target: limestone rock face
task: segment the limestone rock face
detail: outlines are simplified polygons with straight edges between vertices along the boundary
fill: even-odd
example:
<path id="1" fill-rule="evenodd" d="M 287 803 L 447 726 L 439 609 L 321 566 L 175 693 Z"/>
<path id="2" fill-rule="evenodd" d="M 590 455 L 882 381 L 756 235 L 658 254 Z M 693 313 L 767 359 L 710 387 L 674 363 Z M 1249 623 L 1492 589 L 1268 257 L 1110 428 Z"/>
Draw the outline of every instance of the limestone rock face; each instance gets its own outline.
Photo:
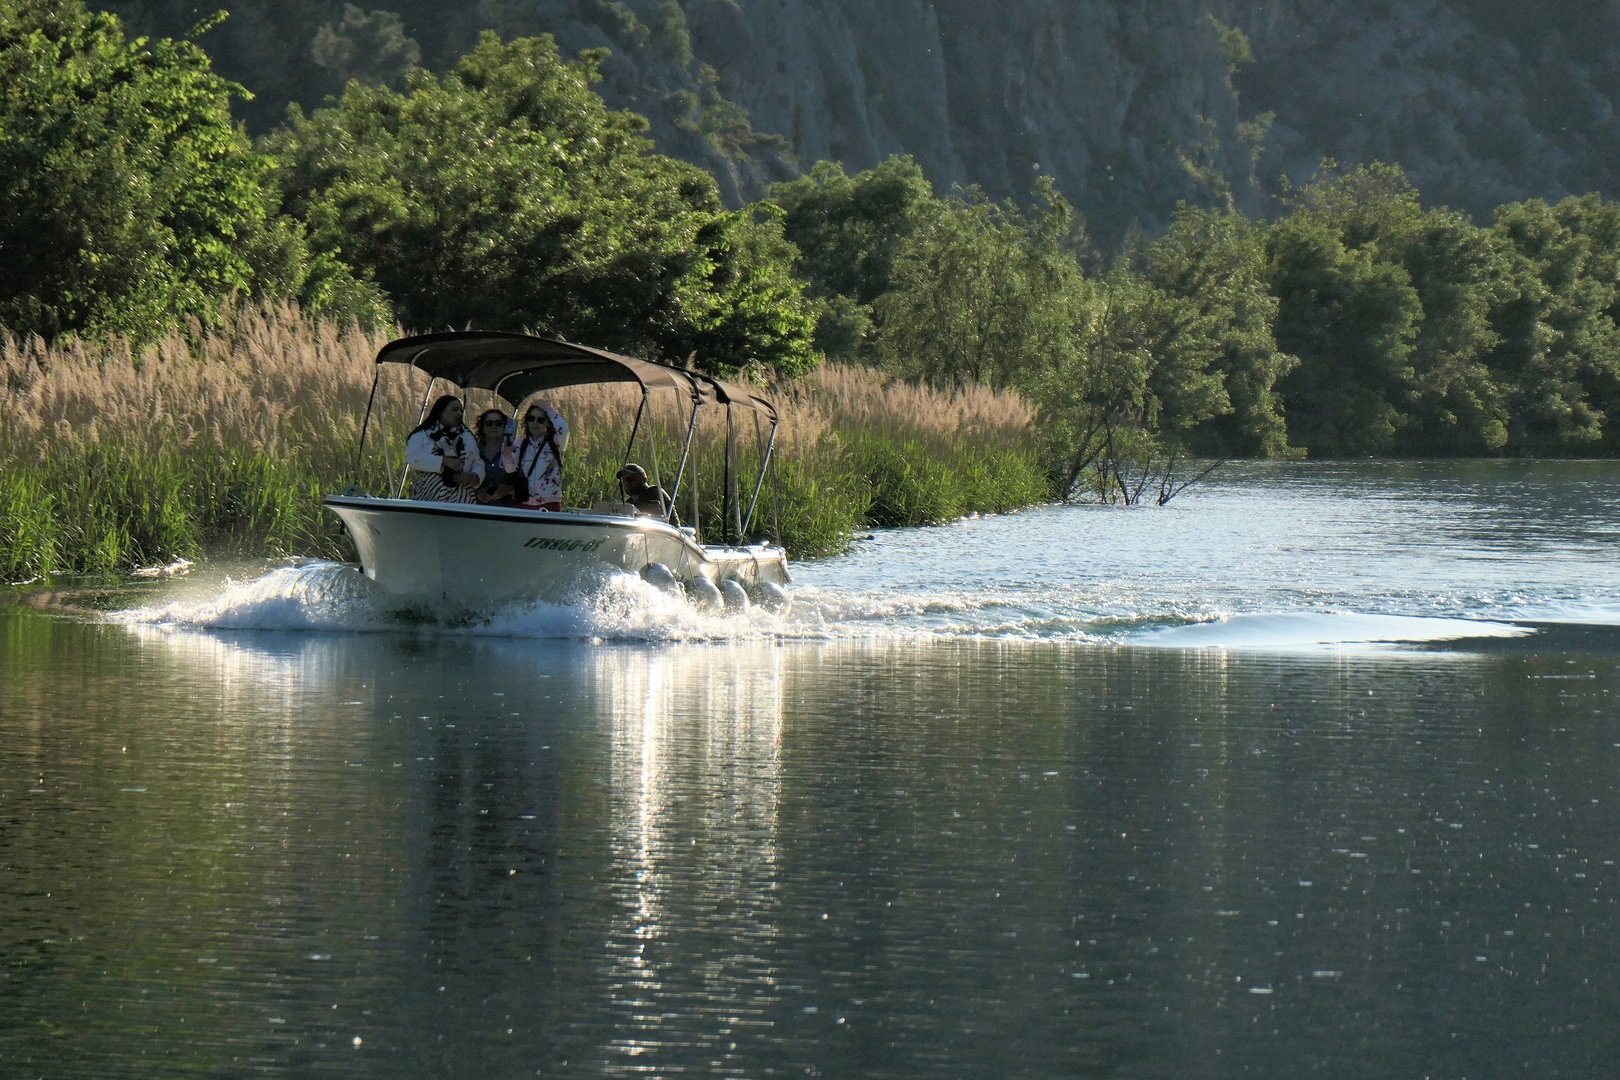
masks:
<path id="1" fill-rule="evenodd" d="M 1479 0 L 1325 3 L 1309 0 L 1235 0 L 1220 15 L 1249 34 L 1258 61 L 1234 79 L 1246 111 L 1272 110 L 1277 114 L 1258 167 L 1263 183 L 1274 189 L 1282 175 L 1305 180 L 1325 155 L 1350 164 L 1375 160 L 1399 162 L 1429 202 L 1457 206 L 1485 218 L 1500 203 L 1532 197 L 1554 199 L 1595 190 L 1617 193 L 1615 170 L 1620 164 L 1620 125 L 1611 98 L 1620 88 L 1620 1 L 1525 3 L 1520 0 Z"/>
<path id="2" fill-rule="evenodd" d="M 978 185 L 995 197 L 1024 197 L 1037 174 L 1049 174 L 1103 236 L 1117 237 L 1134 222 L 1152 234 L 1180 201 L 1267 213 L 1285 178 L 1305 183 L 1327 157 L 1349 164 L 1378 160 L 1400 162 L 1431 203 L 1454 205 L 1485 219 L 1503 201 L 1614 189 L 1620 161 L 1620 0 L 1527 5 L 1508 0 L 888 0 L 690 0 L 686 5 L 696 57 L 718 70 L 720 92 L 746 107 L 756 130 L 783 135 L 801 164 L 832 157 L 852 169 L 869 167 L 893 152 L 911 153 L 937 185 Z M 1212 18 L 1247 35 L 1255 59 L 1229 71 Z M 755 176 L 746 165 L 738 171 L 740 194 L 753 195 Z"/>
<path id="3" fill-rule="evenodd" d="M 1229 198 L 1248 211 L 1262 206 L 1251 155 L 1239 136 L 1240 107 L 1201 4 L 1193 0 L 1022 0 L 998 5 L 975 0 L 895 0 L 880 5 L 847 0 L 700 0 L 692 5 L 693 49 L 719 71 L 721 91 L 748 108 L 755 128 L 784 134 L 800 162 L 831 158 L 853 169 L 867 167 L 894 153 L 910 153 L 938 186 L 977 185 L 995 197 L 1023 197 L 1044 172 L 1104 230 L 1135 218 L 1148 231 L 1160 226 L 1179 199 L 1202 204 Z"/>
<path id="4" fill-rule="evenodd" d="M 825 157 L 862 170 L 895 153 L 911 154 L 937 186 L 976 185 L 995 198 L 1026 198 L 1036 177 L 1050 175 L 1102 238 L 1118 238 L 1135 224 L 1150 234 L 1163 227 L 1179 201 L 1268 213 L 1285 176 L 1304 183 L 1327 156 L 1348 164 L 1377 160 L 1400 162 L 1430 202 L 1457 206 L 1484 218 L 1503 201 L 1614 189 L 1620 158 L 1620 0 L 1045 0 L 373 0 L 397 12 L 428 67 L 443 71 L 489 27 L 506 36 L 552 32 L 565 53 L 608 48 L 600 90 L 611 104 L 646 114 L 659 149 L 708 168 L 735 206 Z M 312 108 L 341 81 L 311 58 L 319 28 L 345 19 L 342 0 L 236 0 L 230 22 L 203 38 L 222 72 L 259 94 L 243 111 L 254 131 L 275 123 L 289 98 Z M 186 0 L 106 0 L 138 33 L 183 34 L 198 11 Z M 1222 26 L 1243 31 L 1254 61 L 1234 55 Z"/>

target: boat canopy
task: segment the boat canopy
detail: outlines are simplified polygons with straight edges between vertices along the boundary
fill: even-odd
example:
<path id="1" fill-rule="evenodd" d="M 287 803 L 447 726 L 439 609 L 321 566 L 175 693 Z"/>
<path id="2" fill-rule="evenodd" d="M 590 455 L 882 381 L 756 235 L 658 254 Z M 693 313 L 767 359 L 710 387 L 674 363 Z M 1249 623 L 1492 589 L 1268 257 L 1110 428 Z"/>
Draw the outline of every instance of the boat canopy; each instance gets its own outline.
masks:
<path id="1" fill-rule="evenodd" d="M 754 394 L 751 390 L 733 383 L 726 382 L 706 376 L 698 376 L 708 383 L 716 399 L 719 403 L 742 408 L 747 408 L 763 414 L 774 426 L 778 421 L 778 416 L 771 402 Z"/>
<path id="2" fill-rule="evenodd" d="M 751 524 L 768 467 L 772 464 L 779 417 L 772 403 L 747 387 L 695 372 L 564 341 L 513 333 L 464 331 L 415 336 L 388 342 L 376 356 L 377 369 L 355 454 L 355 474 L 357 478 L 383 363 L 404 364 L 466 389 L 488 390 L 515 404 L 538 392 L 576 385 L 619 383 L 640 385 L 643 394 L 626 450 L 626 461 L 641 428 L 650 390 L 673 390 L 685 394 L 692 404 L 681 461 L 669 499 L 671 516 L 687 468 L 700 407 L 709 401 L 727 406 L 724 497 L 722 540 L 729 516 L 740 540 Z M 734 497 L 731 477 L 735 446 L 732 407 L 748 409 L 770 421 L 770 439 L 764 450 L 746 520 L 741 515 L 741 499 Z M 398 495 L 402 498 L 408 467 L 401 472 Z M 422 401 L 422 416 L 426 415 L 432 381 Z M 655 480 L 657 471 L 656 445 L 650 444 Z"/>
<path id="3" fill-rule="evenodd" d="M 567 386 L 603 383 L 636 383 L 645 390 L 677 390 L 695 401 L 707 400 L 763 413 L 773 424 L 779 419 L 772 403 L 742 386 L 667 365 L 629 357 L 569 342 L 503 332 L 451 332 L 398 339 L 381 348 L 376 363 L 403 363 L 465 388 L 488 389 L 515 403 L 535 393 Z"/>
<path id="4" fill-rule="evenodd" d="M 465 388 L 488 389 L 515 403 L 537 392 L 573 385 L 608 383 L 638 383 L 644 391 L 668 389 L 683 392 L 695 401 L 714 396 L 708 378 L 665 365 L 624 356 L 578 344 L 510 333 L 486 332 L 457 332 L 410 337 L 388 343 L 378 354 L 376 363 L 403 363 Z"/>

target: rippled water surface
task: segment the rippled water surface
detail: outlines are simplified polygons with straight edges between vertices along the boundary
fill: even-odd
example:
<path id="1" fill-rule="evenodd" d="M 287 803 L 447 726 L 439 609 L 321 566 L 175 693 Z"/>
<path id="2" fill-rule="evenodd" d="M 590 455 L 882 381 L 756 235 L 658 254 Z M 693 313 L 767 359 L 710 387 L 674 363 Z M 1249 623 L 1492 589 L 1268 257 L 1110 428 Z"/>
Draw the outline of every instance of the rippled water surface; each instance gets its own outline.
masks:
<path id="1" fill-rule="evenodd" d="M 1620 468 L 1606 463 L 1244 466 L 1160 509 L 1056 508 L 875 537 L 841 560 L 799 566 L 793 612 L 709 618 L 630 580 L 577 603 L 504 611 L 445 627 L 402 615 L 331 565 L 198 567 L 182 578 L 18 590 L 0 613 L 0 1077 L 465 1076 L 1602 1077 L 1619 1061 L 1620 653 Z"/>

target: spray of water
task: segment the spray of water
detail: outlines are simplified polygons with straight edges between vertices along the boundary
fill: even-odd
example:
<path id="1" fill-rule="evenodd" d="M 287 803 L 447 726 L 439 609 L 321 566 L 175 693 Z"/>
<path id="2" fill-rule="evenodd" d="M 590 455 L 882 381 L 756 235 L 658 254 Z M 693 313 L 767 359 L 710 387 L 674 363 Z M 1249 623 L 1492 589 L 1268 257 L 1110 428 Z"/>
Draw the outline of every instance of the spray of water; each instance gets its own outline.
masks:
<path id="1" fill-rule="evenodd" d="M 807 585 L 794 589 L 791 609 L 779 614 L 756 607 L 741 613 L 707 612 L 630 574 L 612 573 L 564 602 L 524 602 L 483 610 L 429 605 L 380 594 L 349 565 L 313 562 L 276 569 L 250 580 L 230 581 L 212 594 L 119 612 L 111 617 L 129 624 L 180 630 L 291 631 L 342 633 L 429 633 L 508 638 L 657 643 L 874 638 L 903 639 L 966 637 L 1084 642 L 1165 648 L 1290 649 L 1511 637 L 1531 632 L 1520 625 L 1477 620 L 1317 611 L 1257 615 L 1195 610 L 1130 611 L 1080 590 L 1049 590 L 1038 599 L 1016 590 L 949 593 L 894 588 L 865 590 Z"/>

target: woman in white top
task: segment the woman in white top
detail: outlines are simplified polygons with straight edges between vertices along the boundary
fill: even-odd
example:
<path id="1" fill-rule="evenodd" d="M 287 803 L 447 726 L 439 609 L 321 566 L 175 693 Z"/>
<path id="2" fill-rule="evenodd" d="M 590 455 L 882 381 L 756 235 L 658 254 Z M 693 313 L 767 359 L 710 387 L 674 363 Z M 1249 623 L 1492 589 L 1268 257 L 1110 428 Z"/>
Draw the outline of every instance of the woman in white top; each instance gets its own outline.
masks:
<path id="1" fill-rule="evenodd" d="M 473 436 L 462 424 L 464 409 L 462 402 L 453 395 L 445 395 L 436 401 L 423 423 L 409 434 L 406 449 L 406 463 L 415 474 L 411 497 L 417 500 L 471 503 L 484 474 L 484 465 Z"/>
<path id="2" fill-rule="evenodd" d="M 561 511 L 562 458 L 568 443 L 569 433 L 567 425 L 560 414 L 548 401 L 541 399 L 531 403 L 525 411 L 521 439 L 516 449 L 516 464 L 528 484 L 528 508 Z"/>

